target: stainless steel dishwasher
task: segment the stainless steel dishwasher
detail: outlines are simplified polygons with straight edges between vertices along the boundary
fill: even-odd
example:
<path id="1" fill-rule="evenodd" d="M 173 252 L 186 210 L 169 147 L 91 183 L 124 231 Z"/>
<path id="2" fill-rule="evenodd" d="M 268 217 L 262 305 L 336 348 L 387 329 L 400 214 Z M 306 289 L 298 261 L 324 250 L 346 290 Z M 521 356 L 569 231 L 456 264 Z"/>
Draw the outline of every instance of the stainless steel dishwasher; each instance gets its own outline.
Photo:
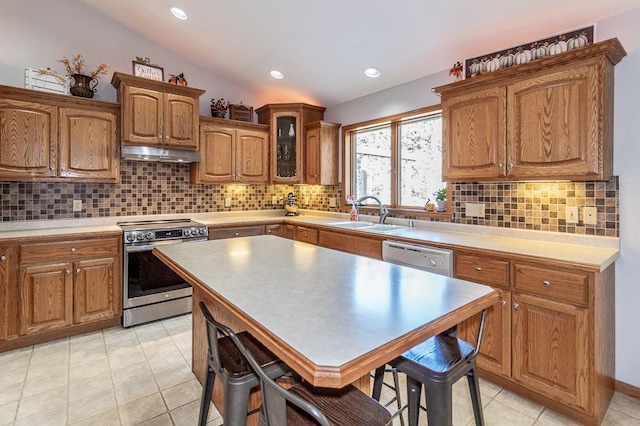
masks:
<path id="1" fill-rule="evenodd" d="M 453 276 L 453 252 L 452 250 L 394 241 L 383 240 L 382 252 L 383 260 L 388 262 L 411 267 L 442 275 Z"/>

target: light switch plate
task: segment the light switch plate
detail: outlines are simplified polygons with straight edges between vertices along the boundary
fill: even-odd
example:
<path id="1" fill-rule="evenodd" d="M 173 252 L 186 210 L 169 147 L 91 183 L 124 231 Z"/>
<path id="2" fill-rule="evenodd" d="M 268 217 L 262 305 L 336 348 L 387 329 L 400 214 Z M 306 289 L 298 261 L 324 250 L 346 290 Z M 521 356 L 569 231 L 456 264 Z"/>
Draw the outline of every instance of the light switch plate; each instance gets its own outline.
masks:
<path id="1" fill-rule="evenodd" d="M 225 197 L 224 200 L 224 207 L 230 207 L 231 205 L 231 199 L 229 197 Z"/>
<path id="2" fill-rule="evenodd" d="M 82 210 L 82 200 L 73 200 L 73 212 L 81 212 Z"/>
<path id="3" fill-rule="evenodd" d="M 332 207 L 336 207 L 337 204 L 336 199 L 335 197 L 331 197 L 329 200 L 329 206 Z"/>
<path id="4" fill-rule="evenodd" d="M 596 225 L 597 223 L 597 207 L 584 207 L 584 214 L 583 212 L 584 217 L 583 220 L 584 224 L 589 225 Z"/>
<path id="5" fill-rule="evenodd" d="M 566 209 L 566 223 L 570 224 L 574 224 L 578 223 L 579 219 L 578 218 L 578 207 L 576 206 L 567 206 Z"/>

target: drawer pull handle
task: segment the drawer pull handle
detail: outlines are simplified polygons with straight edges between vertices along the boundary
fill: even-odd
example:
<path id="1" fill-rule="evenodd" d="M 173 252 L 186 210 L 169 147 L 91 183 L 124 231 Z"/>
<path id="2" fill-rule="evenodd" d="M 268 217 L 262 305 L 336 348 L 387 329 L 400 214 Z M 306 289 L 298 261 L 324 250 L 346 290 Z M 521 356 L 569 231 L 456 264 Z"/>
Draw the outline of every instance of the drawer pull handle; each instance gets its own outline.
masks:
<path id="1" fill-rule="evenodd" d="M 541 283 L 545 286 L 550 286 L 550 282 L 546 280 Z"/>
<path id="2" fill-rule="evenodd" d="M 508 303 L 507 302 L 506 300 L 502 300 L 501 303 L 502 306 L 504 306 Z"/>
<path id="3" fill-rule="evenodd" d="M 517 303 L 514 303 L 513 306 L 514 310 L 518 310 L 520 307 L 521 306 Z"/>
<path id="4" fill-rule="evenodd" d="M 475 270 L 481 272 L 482 271 L 482 267 L 478 267 L 474 268 L 477 269 Z"/>

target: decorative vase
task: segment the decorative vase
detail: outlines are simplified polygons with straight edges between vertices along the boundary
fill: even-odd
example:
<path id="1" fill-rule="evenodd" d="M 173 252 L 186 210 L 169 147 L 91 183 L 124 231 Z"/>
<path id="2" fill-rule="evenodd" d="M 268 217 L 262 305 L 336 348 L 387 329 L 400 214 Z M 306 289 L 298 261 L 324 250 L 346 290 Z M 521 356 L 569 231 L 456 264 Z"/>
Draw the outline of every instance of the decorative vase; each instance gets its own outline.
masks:
<path id="1" fill-rule="evenodd" d="M 74 74 L 71 76 L 73 79 L 73 85 L 70 86 L 70 93 L 74 96 L 89 98 L 93 98 L 94 94 L 96 90 L 95 88 L 98 84 L 98 80 L 92 77 L 86 75 L 78 74 Z"/>
<path id="2" fill-rule="evenodd" d="M 294 137 L 295 135 L 294 123 L 290 123 L 290 126 L 288 134 L 290 137 Z"/>
<path id="3" fill-rule="evenodd" d="M 211 116 L 214 117 L 221 118 L 225 118 L 226 112 L 227 111 L 215 110 L 211 110 Z"/>

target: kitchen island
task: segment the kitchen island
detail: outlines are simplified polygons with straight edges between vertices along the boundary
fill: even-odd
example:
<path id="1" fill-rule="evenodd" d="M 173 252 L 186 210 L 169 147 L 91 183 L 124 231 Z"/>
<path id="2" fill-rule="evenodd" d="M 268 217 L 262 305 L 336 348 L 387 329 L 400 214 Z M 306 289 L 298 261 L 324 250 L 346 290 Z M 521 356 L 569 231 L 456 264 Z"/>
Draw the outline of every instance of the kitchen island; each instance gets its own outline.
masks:
<path id="1" fill-rule="evenodd" d="M 499 296 L 490 287 L 311 245 L 270 236 L 259 236 L 161 247 L 154 249 L 155 254 L 194 286 L 193 370 L 202 381 L 206 359 L 206 345 L 204 321 L 195 306 L 202 299 L 219 320 L 237 331 L 246 330 L 250 332 L 305 379 L 317 386 L 339 388 L 363 378 L 358 384 L 368 392 L 368 375 L 371 370 L 393 359 L 411 347 L 453 326 L 497 302 Z"/>

